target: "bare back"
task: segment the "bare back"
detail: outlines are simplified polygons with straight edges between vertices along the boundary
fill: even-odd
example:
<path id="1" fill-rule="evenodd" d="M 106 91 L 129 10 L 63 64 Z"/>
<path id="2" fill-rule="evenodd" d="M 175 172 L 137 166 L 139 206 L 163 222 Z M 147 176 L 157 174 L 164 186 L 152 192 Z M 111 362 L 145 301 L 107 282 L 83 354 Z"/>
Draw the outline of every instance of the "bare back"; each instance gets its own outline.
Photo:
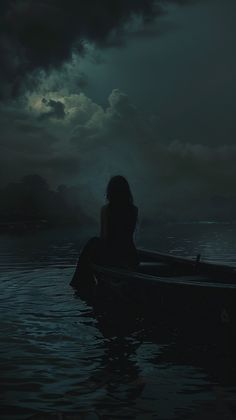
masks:
<path id="1" fill-rule="evenodd" d="M 138 208 L 134 205 L 122 206 L 112 206 L 109 204 L 102 207 L 101 212 L 101 239 L 106 243 L 109 248 L 111 252 L 116 258 L 125 262 L 126 263 L 132 263 L 137 260 L 137 254 L 134 243 L 133 238 L 134 233 L 137 221 L 138 212 Z"/>

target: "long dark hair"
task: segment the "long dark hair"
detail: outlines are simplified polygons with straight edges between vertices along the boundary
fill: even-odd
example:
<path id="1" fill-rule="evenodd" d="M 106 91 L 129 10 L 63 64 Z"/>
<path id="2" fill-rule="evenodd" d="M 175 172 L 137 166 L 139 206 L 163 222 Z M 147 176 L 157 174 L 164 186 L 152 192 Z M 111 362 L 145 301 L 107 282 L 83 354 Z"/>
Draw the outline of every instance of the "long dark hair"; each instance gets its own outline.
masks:
<path id="1" fill-rule="evenodd" d="M 122 176 L 120 175 L 116 175 L 111 178 L 108 184 L 106 192 L 106 196 L 109 203 L 109 204 L 114 205 L 123 206 L 132 205 L 133 203 L 133 198 L 128 181 Z"/>

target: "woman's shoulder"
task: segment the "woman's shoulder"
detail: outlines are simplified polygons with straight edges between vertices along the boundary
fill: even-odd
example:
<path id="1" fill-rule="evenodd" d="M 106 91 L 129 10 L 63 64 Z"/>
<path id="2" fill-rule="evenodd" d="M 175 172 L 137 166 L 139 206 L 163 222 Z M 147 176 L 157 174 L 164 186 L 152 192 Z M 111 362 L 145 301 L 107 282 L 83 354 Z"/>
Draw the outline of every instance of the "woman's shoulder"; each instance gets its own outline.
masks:
<path id="1" fill-rule="evenodd" d="M 132 207 L 133 205 L 133 210 L 135 215 L 138 215 L 138 207 L 133 204 Z"/>
<path id="2" fill-rule="evenodd" d="M 108 204 L 106 204 L 102 206 L 101 209 L 101 214 L 106 214 L 107 213 L 109 208 Z"/>
<path id="3" fill-rule="evenodd" d="M 137 220 L 138 216 L 138 207 L 133 204 L 129 207 L 129 213 L 132 218 L 132 219 Z"/>

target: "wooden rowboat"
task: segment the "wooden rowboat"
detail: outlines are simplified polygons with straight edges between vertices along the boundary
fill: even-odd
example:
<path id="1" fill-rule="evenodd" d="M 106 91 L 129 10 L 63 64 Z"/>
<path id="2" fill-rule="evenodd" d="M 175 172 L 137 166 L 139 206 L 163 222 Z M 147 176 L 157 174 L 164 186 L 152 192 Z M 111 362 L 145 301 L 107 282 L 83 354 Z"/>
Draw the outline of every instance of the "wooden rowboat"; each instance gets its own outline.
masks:
<path id="1" fill-rule="evenodd" d="M 128 305 L 130 310 L 137 310 L 141 313 L 149 313 L 153 318 L 164 311 L 166 317 L 186 319 L 190 316 L 195 317 L 198 322 L 201 318 L 204 322 L 213 319 L 225 324 L 236 322 L 236 268 L 232 266 L 210 262 L 201 261 L 199 255 L 195 258 L 180 257 L 160 252 L 141 249 L 139 255 L 141 264 L 134 270 L 99 265 L 91 263 L 90 269 L 91 279 L 78 279 L 75 274 L 71 284 L 82 292 L 87 291 L 96 300 L 104 301 L 108 299 L 118 303 L 121 308 Z"/>

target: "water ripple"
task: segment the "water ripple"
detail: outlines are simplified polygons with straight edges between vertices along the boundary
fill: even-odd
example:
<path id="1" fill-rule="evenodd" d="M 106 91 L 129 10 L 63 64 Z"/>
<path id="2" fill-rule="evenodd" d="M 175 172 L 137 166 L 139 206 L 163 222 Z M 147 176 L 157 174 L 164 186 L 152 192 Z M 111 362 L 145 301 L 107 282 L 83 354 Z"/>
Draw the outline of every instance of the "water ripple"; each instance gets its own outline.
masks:
<path id="1" fill-rule="evenodd" d="M 54 413 L 64 413 L 63 419 L 72 414 L 86 418 L 93 415 L 97 418 L 162 419 L 190 418 L 196 408 L 204 410 L 205 401 L 216 401 L 216 393 L 228 408 L 235 396 L 236 380 L 235 356 L 205 343 L 189 343 L 190 337 L 183 343 L 175 331 L 163 330 L 159 327 L 144 326 L 141 318 L 129 324 L 127 320 L 122 324 L 102 313 L 97 315 L 91 306 L 76 296 L 69 285 L 81 245 L 75 237 L 58 233 L 53 237 L 52 233 L 35 236 L 0 238 L 0 335 L 1 403 L 3 419 L 16 419 L 37 418 L 37 412 L 44 412 L 44 419 Z M 195 255 L 200 252 L 203 258 L 235 264 L 235 231 L 229 226 L 217 230 L 217 226 L 186 227 L 169 225 L 144 238 L 144 246 L 184 255 Z"/>

